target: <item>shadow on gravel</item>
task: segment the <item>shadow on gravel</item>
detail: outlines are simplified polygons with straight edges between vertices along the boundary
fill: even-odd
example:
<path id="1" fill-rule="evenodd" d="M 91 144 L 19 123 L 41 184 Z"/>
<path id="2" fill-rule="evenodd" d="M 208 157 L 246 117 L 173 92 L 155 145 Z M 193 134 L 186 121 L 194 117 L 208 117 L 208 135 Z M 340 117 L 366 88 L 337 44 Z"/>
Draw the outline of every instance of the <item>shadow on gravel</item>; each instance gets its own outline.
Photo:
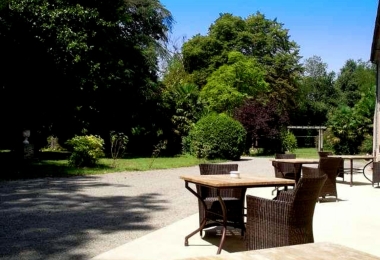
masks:
<path id="1" fill-rule="evenodd" d="M 106 234 L 120 231 L 137 230 L 150 230 L 154 228 L 147 223 L 151 212 L 165 210 L 168 201 L 158 199 L 163 195 L 155 193 L 148 193 L 141 196 L 114 196 L 108 193 L 97 196 L 90 196 L 86 194 L 86 190 L 94 188 L 99 189 L 106 188 L 115 191 L 120 188 L 128 194 L 128 185 L 114 185 L 97 182 L 92 176 L 58 179 L 40 179 L 21 181 L 0 182 L 0 206 L 1 210 L 0 219 L 0 258 L 9 259 L 88 259 L 88 255 L 80 252 L 92 239 L 93 234 Z"/>
<path id="2" fill-rule="evenodd" d="M 9 152 L 0 152 L 0 181 L 31 179 L 51 177 L 71 177 L 84 175 L 88 168 L 78 168 L 68 165 L 67 160 L 71 154 L 67 152 L 39 152 L 31 159 L 23 159 L 15 153 Z M 112 168 L 106 165 L 98 164 L 95 168 L 108 170 Z"/>

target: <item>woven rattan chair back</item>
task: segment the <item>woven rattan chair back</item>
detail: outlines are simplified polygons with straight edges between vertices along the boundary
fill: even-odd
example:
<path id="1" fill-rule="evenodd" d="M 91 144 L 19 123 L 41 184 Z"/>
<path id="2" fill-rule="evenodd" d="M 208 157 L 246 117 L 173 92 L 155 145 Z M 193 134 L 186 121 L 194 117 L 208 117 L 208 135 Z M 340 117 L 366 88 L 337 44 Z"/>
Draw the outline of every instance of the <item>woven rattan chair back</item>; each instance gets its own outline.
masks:
<path id="1" fill-rule="evenodd" d="M 319 168 L 310 167 L 304 166 L 302 166 L 302 177 L 307 178 L 314 178 L 320 176 L 320 173 Z"/>
<path id="2" fill-rule="evenodd" d="M 238 169 L 238 164 L 200 164 L 199 167 L 201 176 L 202 175 L 209 175 L 226 174 L 230 174 L 230 171 L 237 171 Z M 240 198 L 241 196 L 241 189 L 224 189 L 220 192 L 222 197 L 236 197 Z M 211 197 L 215 197 L 217 196 L 216 189 L 209 188 L 205 187 L 200 187 L 201 191 L 200 193 L 199 193 L 202 198 Z"/>
<path id="3" fill-rule="evenodd" d="M 344 182 L 344 174 L 345 170 L 344 165 L 344 160 L 342 160 L 339 169 L 337 177 L 341 177 L 343 180 Z M 324 158 L 330 156 L 328 155 L 333 155 L 333 153 L 329 151 L 319 151 L 318 154 L 319 154 L 319 158 Z"/>
<path id="4" fill-rule="evenodd" d="M 343 159 L 339 158 L 321 157 L 319 161 L 319 165 L 320 175 L 326 174 L 327 178 L 327 179 L 321 190 L 320 195 L 320 197 L 324 198 L 327 196 L 335 196 L 335 197 L 337 201 L 338 197 L 336 182 L 336 178 L 340 172 L 341 166 L 343 163 Z"/>
<path id="5" fill-rule="evenodd" d="M 318 197 L 322 186 L 326 180 L 328 176 L 317 176 L 319 177 L 303 178 L 302 176 L 294 190 L 282 191 L 276 200 L 273 200 L 247 195 L 247 216 L 246 233 L 245 237 L 247 250 L 252 250 L 293 245 L 299 244 L 310 243 L 314 243 L 313 230 L 313 218 L 315 206 Z"/>
<path id="6" fill-rule="evenodd" d="M 295 179 L 295 172 L 294 165 L 292 164 L 287 163 L 273 162 L 272 165 L 274 166 L 275 176 L 275 177 L 280 178 Z M 275 159 L 296 159 L 296 154 L 275 154 Z"/>
<path id="7" fill-rule="evenodd" d="M 246 188 L 234 188 L 232 189 L 221 189 L 220 194 L 226 205 L 228 210 L 227 215 L 227 224 L 234 227 L 241 228 L 243 234 L 245 229 L 244 218 L 244 209 Z M 222 210 L 217 197 L 217 190 L 213 188 L 210 188 L 197 185 L 197 192 L 207 206 L 207 210 L 205 210 L 203 204 L 199 201 L 199 222 L 200 224 L 207 213 L 207 220 L 205 228 L 216 225 L 222 221 Z M 230 174 L 230 171 L 238 171 L 238 164 L 200 164 L 199 167 L 201 176 L 202 175 Z M 200 233 L 202 236 L 202 231 Z"/>

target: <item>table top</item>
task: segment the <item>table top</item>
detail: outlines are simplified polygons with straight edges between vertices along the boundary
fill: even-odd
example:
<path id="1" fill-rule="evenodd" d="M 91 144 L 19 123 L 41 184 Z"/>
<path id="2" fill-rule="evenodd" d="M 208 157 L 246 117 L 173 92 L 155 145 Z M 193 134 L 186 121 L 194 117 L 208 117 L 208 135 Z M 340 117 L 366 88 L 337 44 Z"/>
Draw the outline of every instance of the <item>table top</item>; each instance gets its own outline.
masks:
<path id="1" fill-rule="evenodd" d="M 183 175 L 179 177 L 188 182 L 194 183 L 216 188 L 241 187 L 266 187 L 287 186 L 287 185 L 291 186 L 295 186 L 295 181 L 287 179 L 271 177 L 267 177 L 247 176 L 243 175 L 239 178 L 234 178 L 227 174 L 221 175 Z"/>
<path id="2" fill-rule="evenodd" d="M 290 246 L 281 247 L 258 250 L 253 250 L 235 253 L 219 255 L 187 258 L 187 260 L 217 260 L 222 259 L 231 260 L 235 259 L 248 260 L 252 259 L 269 260 L 277 259 L 286 260 L 302 259 L 325 260 L 335 259 L 368 260 L 379 260 L 380 258 L 376 256 L 348 247 L 337 244 L 324 242 L 320 242 L 318 243 L 313 243 Z"/>
<path id="3" fill-rule="evenodd" d="M 289 163 L 309 164 L 317 164 L 319 163 L 319 159 L 311 159 L 301 158 L 298 158 L 294 159 L 269 159 L 274 162 Z"/>
<path id="4" fill-rule="evenodd" d="M 364 160 L 374 159 L 374 156 L 370 155 L 328 155 L 328 157 L 338 158 L 349 159 L 366 159 Z"/>

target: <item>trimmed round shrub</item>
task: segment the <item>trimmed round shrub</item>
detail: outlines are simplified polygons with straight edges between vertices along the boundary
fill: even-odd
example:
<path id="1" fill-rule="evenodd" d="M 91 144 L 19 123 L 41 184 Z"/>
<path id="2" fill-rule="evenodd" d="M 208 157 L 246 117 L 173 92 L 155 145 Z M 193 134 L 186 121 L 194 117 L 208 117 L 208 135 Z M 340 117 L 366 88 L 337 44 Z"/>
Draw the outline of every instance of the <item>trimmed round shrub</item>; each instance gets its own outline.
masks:
<path id="1" fill-rule="evenodd" d="M 194 126 L 189 133 L 188 141 L 190 148 L 190 153 L 198 158 L 216 159 L 215 158 L 234 160 L 239 160 L 242 153 L 243 153 L 244 149 L 246 135 L 246 131 L 241 123 L 230 117 L 225 114 L 210 114 L 200 119 Z"/>
<path id="2" fill-rule="evenodd" d="M 84 136 L 76 136 L 65 143 L 72 148 L 72 153 L 69 159 L 69 164 L 76 167 L 95 166 L 98 161 L 104 154 L 104 141 L 101 137 L 93 135 L 88 135 Z"/>
<path id="3" fill-rule="evenodd" d="M 282 148 L 283 152 L 294 152 L 294 151 L 297 147 L 297 140 L 294 134 L 285 130 L 283 130 L 280 135 Z"/>

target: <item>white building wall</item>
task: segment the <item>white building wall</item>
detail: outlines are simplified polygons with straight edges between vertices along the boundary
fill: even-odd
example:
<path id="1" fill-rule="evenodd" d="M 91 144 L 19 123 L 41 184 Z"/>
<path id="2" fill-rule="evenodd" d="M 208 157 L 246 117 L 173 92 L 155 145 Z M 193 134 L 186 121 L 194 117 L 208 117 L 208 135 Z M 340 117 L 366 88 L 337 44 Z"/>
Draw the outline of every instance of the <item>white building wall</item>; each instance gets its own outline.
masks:
<path id="1" fill-rule="evenodd" d="M 375 161 L 380 161 L 380 117 L 379 119 L 380 113 L 380 67 L 378 63 L 377 64 L 377 71 L 376 92 L 376 100 L 374 117 L 373 130 L 373 156 L 375 157 Z"/>

